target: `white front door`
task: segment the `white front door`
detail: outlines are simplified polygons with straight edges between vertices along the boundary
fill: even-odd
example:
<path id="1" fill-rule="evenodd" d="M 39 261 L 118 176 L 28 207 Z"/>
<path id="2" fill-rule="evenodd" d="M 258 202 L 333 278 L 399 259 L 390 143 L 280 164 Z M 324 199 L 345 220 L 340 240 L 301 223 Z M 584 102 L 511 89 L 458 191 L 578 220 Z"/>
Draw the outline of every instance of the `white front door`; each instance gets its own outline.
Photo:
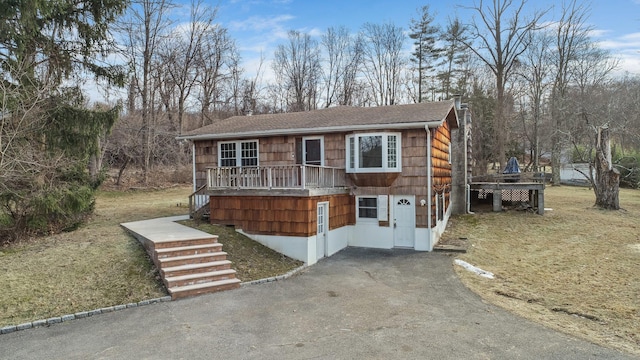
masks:
<path id="1" fill-rule="evenodd" d="M 319 202 L 317 205 L 317 225 L 316 248 L 316 259 L 321 259 L 327 255 L 328 239 L 329 213 L 329 202 Z"/>
<path id="2" fill-rule="evenodd" d="M 401 247 L 414 248 L 415 244 L 414 238 L 415 236 L 415 196 L 394 196 L 393 222 L 394 230 L 394 247 Z"/>

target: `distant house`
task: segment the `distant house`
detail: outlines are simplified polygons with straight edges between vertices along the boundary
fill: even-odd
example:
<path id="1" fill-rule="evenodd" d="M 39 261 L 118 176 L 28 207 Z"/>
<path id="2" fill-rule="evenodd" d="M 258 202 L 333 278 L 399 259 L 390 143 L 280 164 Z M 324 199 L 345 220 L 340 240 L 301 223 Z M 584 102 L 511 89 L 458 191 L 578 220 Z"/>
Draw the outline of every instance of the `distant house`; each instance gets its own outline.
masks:
<path id="1" fill-rule="evenodd" d="M 212 223 L 230 225 L 259 242 L 289 256 L 312 264 L 322 257 L 331 255 L 348 246 L 379 248 L 407 248 L 423 251 L 431 251 L 443 232 L 451 212 L 452 191 L 464 191 L 464 183 L 452 190 L 452 131 L 459 127 L 459 114 L 465 114 L 465 110 L 457 109 L 459 103 L 452 101 L 378 107 L 336 107 L 306 112 L 231 117 L 185 134 L 178 138 L 191 141 L 193 149 L 194 204 L 204 204 Z M 466 148 L 460 153 L 465 158 Z"/>

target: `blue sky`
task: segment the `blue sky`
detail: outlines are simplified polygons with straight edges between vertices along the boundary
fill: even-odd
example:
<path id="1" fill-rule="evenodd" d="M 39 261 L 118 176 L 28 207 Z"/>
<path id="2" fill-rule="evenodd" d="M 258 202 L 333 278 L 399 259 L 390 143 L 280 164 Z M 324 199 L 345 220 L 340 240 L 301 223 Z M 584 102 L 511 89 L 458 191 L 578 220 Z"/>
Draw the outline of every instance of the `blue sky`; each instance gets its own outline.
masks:
<path id="1" fill-rule="evenodd" d="M 463 22 L 468 21 L 473 12 L 467 8 L 474 5 L 474 0 L 443 1 L 389 0 L 209 0 L 209 5 L 219 7 L 218 19 L 221 24 L 228 29 L 241 51 L 247 73 L 255 72 L 261 51 L 268 62 L 272 56 L 274 48 L 286 37 L 286 31 L 293 29 L 307 32 L 313 35 L 319 35 L 329 27 L 343 25 L 355 32 L 366 22 L 379 23 L 390 22 L 408 29 L 410 18 L 417 16 L 416 9 L 428 3 L 437 23 L 444 25 L 448 19 L 457 15 Z M 621 70 L 640 74 L 640 0 L 594 0 L 590 2 L 591 14 L 588 20 L 594 29 L 594 39 L 621 59 Z M 544 0 L 528 0 L 527 9 L 551 8 L 547 16 L 549 19 L 557 19 L 560 12 L 558 1 Z"/>

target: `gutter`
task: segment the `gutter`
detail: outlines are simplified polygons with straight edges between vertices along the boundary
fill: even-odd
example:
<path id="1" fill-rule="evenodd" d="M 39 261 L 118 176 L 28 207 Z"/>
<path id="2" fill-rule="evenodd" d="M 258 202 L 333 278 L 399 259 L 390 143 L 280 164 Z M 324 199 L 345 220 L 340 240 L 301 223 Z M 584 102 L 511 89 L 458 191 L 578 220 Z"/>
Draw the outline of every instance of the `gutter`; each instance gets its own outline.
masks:
<path id="1" fill-rule="evenodd" d="M 197 190 L 196 177 L 196 150 L 195 143 L 192 143 L 192 176 L 193 186 L 193 190 L 194 194 Z"/>
<path id="2" fill-rule="evenodd" d="M 322 134 L 336 132 L 349 132 L 367 130 L 394 130 L 423 128 L 427 129 L 440 127 L 446 119 L 434 121 L 407 123 L 385 124 L 375 124 L 348 126 L 338 126 L 314 128 L 278 129 L 273 130 L 253 131 L 234 133 L 211 134 L 191 135 L 183 135 L 175 137 L 178 140 L 215 140 L 235 138 L 249 138 L 270 136 L 291 135 L 309 135 Z"/>
<path id="3" fill-rule="evenodd" d="M 429 232 L 429 247 L 432 247 L 431 241 L 432 221 L 432 173 L 431 150 L 431 141 L 430 130 L 428 126 L 425 126 L 425 129 L 427 137 L 427 149 L 426 153 L 427 157 L 427 221 Z"/>

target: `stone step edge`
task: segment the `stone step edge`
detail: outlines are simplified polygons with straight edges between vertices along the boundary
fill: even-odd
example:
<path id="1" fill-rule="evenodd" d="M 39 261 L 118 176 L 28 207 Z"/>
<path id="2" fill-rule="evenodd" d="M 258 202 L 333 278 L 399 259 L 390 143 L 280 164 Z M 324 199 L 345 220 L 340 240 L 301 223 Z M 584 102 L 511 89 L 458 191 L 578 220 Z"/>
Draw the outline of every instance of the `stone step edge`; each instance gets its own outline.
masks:
<path id="1" fill-rule="evenodd" d="M 119 305 L 87 311 L 83 311 L 72 314 L 64 315 L 47 319 L 38 320 L 17 325 L 13 325 L 5 326 L 0 328 L 0 335 L 39 327 L 52 325 L 73 320 L 87 318 L 96 315 L 142 306 L 172 301 L 171 295 L 168 295 L 163 297 L 140 301 L 136 303 L 131 303 L 124 305 Z M 308 265 L 303 265 L 282 275 L 245 282 L 240 283 L 241 287 L 262 284 L 286 279 L 300 272 L 308 267 Z"/>
<path id="2" fill-rule="evenodd" d="M 197 245 L 185 246 L 177 247 L 163 248 L 155 249 L 155 250 L 158 254 L 162 254 L 171 252 L 175 251 L 196 250 L 206 249 L 211 248 L 221 247 L 224 245 L 221 243 L 214 243 L 210 244 L 205 244 Z"/>
<path id="3" fill-rule="evenodd" d="M 237 270 L 231 269 L 224 269 L 226 270 L 211 271 L 213 272 L 198 273 L 183 275 L 176 276 L 172 277 L 166 277 L 163 279 L 167 282 L 175 281 L 192 280 L 196 279 L 210 276 L 223 275 L 228 275 L 235 274 Z"/>
<path id="4" fill-rule="evenodd" d="M 240 284 L 241 280 L 235 278 L 233 279 L 228 279 L 208 282 L 204 283 L 190 285 L 171 287 L 173 288 L 168 288 L 169 293 L 172 294 L 194 290 L 210 288 L 214 288 L 220 286 L 234 284 Z"/>
<path id="5" fill-rule="evenodd" d="M 224 256 L 229 255 L 225 252 L 221 251 L 218 252 L 206 253 L 195 254 L 191 255 L 184 255 L 180 256 L 168 257 L 158 259 L 159 263 L 161 264 L 170 262 L 175 261 L 179 261 L 197 259 L 209 257 L 222 256 Z"/>
<path id="6" fill-rule="evenodd" d="M 164 274 L 170 272 L 174 271 L 189 270 L 193 270 L 201 268 L 215 266 L 231 264 L 232 262 L 228 260 L 221 260 L 217 261 L 203 263 L 200 263 L 180 265 L 164 268 L 160 270 L 164 278 Z"/>

